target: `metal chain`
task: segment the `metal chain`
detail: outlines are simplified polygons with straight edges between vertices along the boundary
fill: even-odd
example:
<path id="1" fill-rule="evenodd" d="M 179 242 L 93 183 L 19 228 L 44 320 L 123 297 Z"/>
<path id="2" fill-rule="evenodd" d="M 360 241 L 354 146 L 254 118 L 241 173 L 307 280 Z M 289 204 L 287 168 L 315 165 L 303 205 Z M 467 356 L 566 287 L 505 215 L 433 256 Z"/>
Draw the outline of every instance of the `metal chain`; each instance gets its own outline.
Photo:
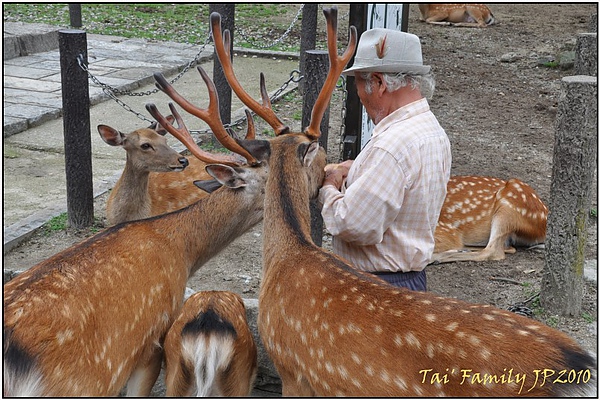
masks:
<path id="1" fill-rule="evenodd" d="M 112 87 L 109 85 L 102 82 L 90 72 L 88 66 L 84 61 L 83 55 L 79 55 L 77 60 L 81 69 L 87 73 L 90 80 L 102 88 L 105 93 L 111 92 L 114 95 L 143 96 L 151 95 L 156 93 L 160 90 L 157 88 L 143 92 L 133 92 L 128 90 L 124 90 Z M 172 84 L 179 80 L 188 70 L 199 63 L 200 56 L 210 40 L 210 36 L 209 35 L 192 61 L 189 62 L 176 77 L 169 82 Z"/>
<path id="2" fill-rule="evenodd" d="M 302 3 L 299 9 L 293 20 L 282 36 L 271 43 L 266 45 L 262 45 L 257 43 L 250 38 L 248 34 L 246 34 L 241 28 L 237 28 L 235 32 L 239 34 L 242 39 L 254 47 L 264 49 L 273 47 L 283 42 L 289 34 L 294 26 L 297 22 L 304 7 Z"/>

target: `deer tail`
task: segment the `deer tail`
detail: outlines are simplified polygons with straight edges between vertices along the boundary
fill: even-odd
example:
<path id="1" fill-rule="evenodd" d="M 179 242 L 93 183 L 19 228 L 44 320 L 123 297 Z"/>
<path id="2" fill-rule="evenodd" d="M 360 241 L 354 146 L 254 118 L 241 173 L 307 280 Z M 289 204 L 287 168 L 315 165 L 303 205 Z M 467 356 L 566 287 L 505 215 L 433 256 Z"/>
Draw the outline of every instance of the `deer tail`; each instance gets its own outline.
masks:
<path id="1" fill-rule="evenodd" d="M 223 395 L 216 383 L 218 374 L 229 366 L 234 352 L 234 342 L 237 334 L 232 324 L 222 318 L 211 309 L 209 309 L 187 324 L 182 331 L 182 357 L 194 366 L 194 374 L 197 390 L 196 397 L 219 396 Z"/>

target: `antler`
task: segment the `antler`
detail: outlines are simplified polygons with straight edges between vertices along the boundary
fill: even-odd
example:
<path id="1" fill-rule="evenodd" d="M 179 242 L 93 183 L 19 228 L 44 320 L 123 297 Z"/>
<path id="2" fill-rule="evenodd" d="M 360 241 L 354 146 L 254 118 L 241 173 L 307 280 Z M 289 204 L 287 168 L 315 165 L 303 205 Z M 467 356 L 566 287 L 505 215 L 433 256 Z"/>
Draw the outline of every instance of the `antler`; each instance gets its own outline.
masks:
<path id="1" fill-rule="evenodd" d="M 191 103 L 179 94 L 167 81 L 161 73 L 155 73 L 156 86 L 189 113 L 201 119 L 207 123 L 218 141 L 226 148 L 244 157 L 250 165 L 256 165 L 260 162 L 240 145 L 229 135 L 224 127 L 219 113 L 218 104 L 218 96 L 214 84 L 210 79 L 205 71 L 200 66 L 196 66 L 199 72 L 206 84 L 209 92 L 209 105 L 207 109 L 203 109 L 196 106 Z M 170 133 L 184 143 L 189 150 L 198 158 L 208 163 L 222 163 L 232 165 L 241 165 L 240 161 L 227 155 L 221 155 L 217 156 L 199 148 L 191 137 L 180 116 L 174 107 L 170 102 L 169 106 L 178 123 L 179 129 L 177 129 L 171 124 L 161 115 L 153 104 L 147 105 L 146 107 L 153 117 L 159 121 Z M 254 137 L 254 126 L 250 117 L 248 120 L 248 132 L 247 137 Z M 205 161 L 205 159 L 210 159 L 210 161 Z"/>
<path id="2" fill-rule="evenodd" d="M 275 114 L 268 99 L 264 94 L 264 77 L 261 73 L 261 96 L 263 100 L 263 104 L 261 104 L 249 95 L 241 86 L 234 73 L 231 61 L 230 48 L 230 33 L 226 29 L 222 35 L 221 24 L 221 18 L 220 14 L 213 12 L 210 17 L 215 48 L 219 60 L 222 66 L 224 73 L 229 84 L 240 100 L 255 113 L 262 118 L 273 128 L 276 135 L 284 134 L 289 132 L 289 127 L 283 124 Z"/>
<path id="3" fill-rule="evenodd" d="M 312 139 L 317 139 L 321 136 L 320 128 L 320 124 L 338 79 L 341 73 L 354 53 L 356 47 L 357 37 L 357 32 L 355 26 L 350 26 L 349 39 L 348 47 L 341 57 L 337 55 L 337 7 L 329 9 L 322 9 L 327 21 L 327 32 L 328 48 L 330 67 L 326 80 L 312 109 L 311 120 L 310 125 L 306 128 L 304 133 Z"/>

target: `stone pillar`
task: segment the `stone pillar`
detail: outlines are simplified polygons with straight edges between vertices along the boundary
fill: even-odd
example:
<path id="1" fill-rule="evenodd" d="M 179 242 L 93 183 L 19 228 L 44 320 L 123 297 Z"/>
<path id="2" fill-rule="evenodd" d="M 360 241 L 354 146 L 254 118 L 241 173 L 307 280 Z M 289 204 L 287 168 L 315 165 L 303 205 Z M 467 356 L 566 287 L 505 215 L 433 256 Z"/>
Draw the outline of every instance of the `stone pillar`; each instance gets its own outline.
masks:
<path id="1" fill-rule="evenodd" d="M 587 237 L 587 227 L 596 167 L 598 137 L 597 136 L 597 78 L 586 76 L 563 77 L 556 123 L 552 177 L 547 228 L 545 267 L 543 275 L 540 299 L 542 306 L 555 313 L 568 316 L 580 315 L 583 292 L 584 250 Z"/>
<path id="2" fill-rule="evenodd" d="M 575 62 L 575 75 L 584 75 L 597 76 L 598 60 L 598 50 L 597 33 L 582 33 L 577 35 Z"/>

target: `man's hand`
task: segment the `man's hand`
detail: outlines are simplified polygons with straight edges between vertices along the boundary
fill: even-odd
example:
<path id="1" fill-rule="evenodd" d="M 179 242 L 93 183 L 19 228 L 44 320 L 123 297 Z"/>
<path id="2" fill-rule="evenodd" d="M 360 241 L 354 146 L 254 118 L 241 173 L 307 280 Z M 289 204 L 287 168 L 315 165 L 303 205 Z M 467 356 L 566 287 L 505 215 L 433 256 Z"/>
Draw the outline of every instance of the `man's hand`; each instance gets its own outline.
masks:
<path id="1" fill-rule="evenodd" d="M 348 172 L 354 160 L 347 160 L 343 162 L 338 164 L 327 164 L 324 169 L 325 173 L 325 178 L 322 186 L 329 185 L 334 186 L 337 190 L 341 190 L 342 185 L 348 174 Z"/>

